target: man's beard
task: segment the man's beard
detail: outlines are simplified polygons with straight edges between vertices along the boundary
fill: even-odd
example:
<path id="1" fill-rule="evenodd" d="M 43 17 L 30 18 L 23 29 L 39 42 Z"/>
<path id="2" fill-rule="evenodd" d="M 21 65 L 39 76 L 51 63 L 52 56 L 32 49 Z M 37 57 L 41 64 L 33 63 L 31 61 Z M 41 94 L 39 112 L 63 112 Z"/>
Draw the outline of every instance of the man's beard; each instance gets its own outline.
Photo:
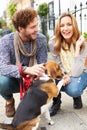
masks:
<path id="1" fill-rule="evenodd" d="M 26 40 L 31 41 L 31 40 L 35 40 L 37 38 L 33 38 L 32 35 L 25 35 Z"/>

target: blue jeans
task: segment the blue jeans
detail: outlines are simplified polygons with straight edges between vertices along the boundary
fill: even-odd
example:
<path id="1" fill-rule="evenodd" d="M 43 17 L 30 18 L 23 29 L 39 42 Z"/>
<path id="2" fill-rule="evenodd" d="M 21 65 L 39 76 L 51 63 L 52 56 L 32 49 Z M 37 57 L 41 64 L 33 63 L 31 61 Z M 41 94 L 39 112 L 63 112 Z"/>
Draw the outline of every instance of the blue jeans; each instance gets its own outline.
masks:
<path id="1" fill-rule="evenodd" d="M 20 90 L 20 79 L 7 77 L 8 76 L 0 76 L 0 94 L 4 99 L 8 100 L 12 98 L 13 97 L 13 93 L 18 93 Z"/>
<path id="2" fill-rule="evenodd" d="M 13 93 L 17 93 L 20 92 L 20 79 L 9 77 L 5 76 L 1 76 L 0 74 L 0 94 L 4 99 L 9 100 L 13 97 Z M 36 80 L 31 86 L 34 87 L 36 87 L 40 85 L 43 81 Z"/>
<path id="3" fill-rule="evenodd" d="M 61 91 L 62 91 L 66 92 L 69 96 L 74 97 L 82 96 L 80 95 L 84 92 L 83 91 L 87 86 L 87 73 L 83 72 L 80 77 L 76 77 L 75 79 L 75 77 L 71 77 L 71 82 L 67 85 L 63 87 L 62 87 Z M 13 97 L 13 93 L 18 93 L 20 90 L 20 79 L 12 78 L 4 76 L 0 76 L 0 95 L 2 96 L 7 100 L 11 99 Z"/>
<path id="4" fill-rule="evenodd" d="M 76 97 L 81 96 L 81 95 L 86 87 L 87 87 L 87 73 L 83 72 L 79 77 L 71 77 L 71 82 L 67 85 L 63 87 L 62 87 L 61 91 L 62 91 L 66 92 L 69 96 L 74 97 Z"/>

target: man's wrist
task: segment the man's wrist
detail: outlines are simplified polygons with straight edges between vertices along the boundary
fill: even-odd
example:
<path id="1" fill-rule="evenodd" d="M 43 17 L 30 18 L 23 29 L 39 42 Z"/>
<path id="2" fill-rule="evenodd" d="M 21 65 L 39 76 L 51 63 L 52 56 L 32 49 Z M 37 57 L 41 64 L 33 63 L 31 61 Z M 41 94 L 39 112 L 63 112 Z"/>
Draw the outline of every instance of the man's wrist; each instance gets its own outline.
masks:
<path id="1" fill-rule="evenodd" d="M 24 74 L 27 74 L 27 66 L 22 66 L 22 70 Z"/>

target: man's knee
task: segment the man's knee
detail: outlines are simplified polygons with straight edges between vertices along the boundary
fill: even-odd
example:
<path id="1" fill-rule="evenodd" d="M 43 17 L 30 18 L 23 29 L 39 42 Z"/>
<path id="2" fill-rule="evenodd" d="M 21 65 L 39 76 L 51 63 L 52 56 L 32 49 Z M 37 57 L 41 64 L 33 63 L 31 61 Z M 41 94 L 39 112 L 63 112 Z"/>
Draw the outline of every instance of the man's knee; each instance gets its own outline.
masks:
<path id="1" fill-rule="evenodd" d="M 8 92 L 10 85 L 10 78 L 5 76 L 0 76 L 0 94 L 2 94 L 6 93 L 7 90 Z"/>

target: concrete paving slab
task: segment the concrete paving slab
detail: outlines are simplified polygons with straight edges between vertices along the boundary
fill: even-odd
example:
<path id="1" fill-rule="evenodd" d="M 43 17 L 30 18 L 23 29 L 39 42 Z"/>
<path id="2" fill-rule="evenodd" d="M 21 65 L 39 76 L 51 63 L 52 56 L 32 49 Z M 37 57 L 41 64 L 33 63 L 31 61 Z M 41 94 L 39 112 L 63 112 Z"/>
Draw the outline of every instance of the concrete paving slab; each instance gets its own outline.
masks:
<path id="1" fill-rule="evenodd" d="M 45 119 L 41 122 L 44 122 L 44 124 L 42 123 L 41 125 L 43 126 L 45 123 L 46 125 L 47 130 L 87 130 L 87 103 L 85 103 L 85 102 L 87 98 L 86 99 L 87 93 L 87 92 L 86 90 L 82 96 L 83 102 L 83 108 L 78 110 L 73 109 L 73 101 L 71 97 L 70 97 L 64 93 L 62 93 L 62 101 L 61 110 L 54 116 L 52 118 L 55 122 L 56 123 L 52 126 L 47 125 L 47 123 Z"/>
<path id="2" fill-rule="evenodd" d="M 41 121 L 40 126 L 43 127 L 45 126 L 47 129 L 48 130 L 87 130 L 87 100 L 86 102 L 87 96 L 87 92 L 85 89 L 83 96 L 82 94 L 83 104 L 83 108 L 79 110 L 77 110 L 73 109 L 73 102 L 72 98 L 67 95 L 63 92 L 62 93 L 62 103 L 61 108 L 56 115 L 51 118 L 54 120 L 55 124 L 53 126 L 49 126 L 46 121 L 44 117 L 41 117 Z M 0 122 L 3 122 L 8 121 L 8 122 L 12 120 L 12 118 L 7 118 L 5 115 L 5 101 L 0 95 Z M 19 94 L 14 94 L 16 106 L 16 109 L 20 101 L 19 96 Z"/>
<path id="3" fill-rule="evenodd" d="M 59 114 L 54 117 L 53 118 L 54 122 L 55 120 L 55 124 L 52 126 L 47 126 L 49 125 L 46 126 L 47 130 L 87 130 L 87 128 L 86 123 L 85 125 L 83 121 L 82 123 L 82 121 L 76 114 L 72 112 L 68 113 L 69 112 L 65 112 L 61 113 L 57 113 Z M 45 121 L 44 122 L 45 124 Z"/>

